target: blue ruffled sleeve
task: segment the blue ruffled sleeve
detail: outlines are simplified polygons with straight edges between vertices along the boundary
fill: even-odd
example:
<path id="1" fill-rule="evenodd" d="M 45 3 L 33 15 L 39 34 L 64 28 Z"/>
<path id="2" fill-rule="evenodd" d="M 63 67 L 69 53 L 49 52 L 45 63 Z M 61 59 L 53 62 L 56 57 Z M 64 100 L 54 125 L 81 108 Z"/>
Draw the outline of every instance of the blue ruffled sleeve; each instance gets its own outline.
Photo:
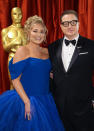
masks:
<path id="1" fill-rule="evenodd" d="M 25 60 L 20 61 L 13 64 L 13 58 L 12 58 L 9 63 L 9 69 L 10 75 L 12 80 L 15 79 L 22 74 L 27 64 L 27 59 Z"/>

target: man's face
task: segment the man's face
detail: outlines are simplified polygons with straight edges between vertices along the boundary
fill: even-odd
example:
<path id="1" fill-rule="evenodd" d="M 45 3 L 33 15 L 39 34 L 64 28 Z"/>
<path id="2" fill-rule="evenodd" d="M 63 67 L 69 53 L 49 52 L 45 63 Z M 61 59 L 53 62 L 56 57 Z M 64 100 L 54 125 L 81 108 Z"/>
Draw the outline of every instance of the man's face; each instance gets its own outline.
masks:
<path id="1" fill-rule="evenodd" d="M 67 14 L 63 16 L 61 22 L 61 26 L 60 24 L 61 29 L 66 37 L 70 39 L 71 39 L 75 38 L 78 34 L 79 27 L 79 23 L 76 16 L 73 14 Z"/>

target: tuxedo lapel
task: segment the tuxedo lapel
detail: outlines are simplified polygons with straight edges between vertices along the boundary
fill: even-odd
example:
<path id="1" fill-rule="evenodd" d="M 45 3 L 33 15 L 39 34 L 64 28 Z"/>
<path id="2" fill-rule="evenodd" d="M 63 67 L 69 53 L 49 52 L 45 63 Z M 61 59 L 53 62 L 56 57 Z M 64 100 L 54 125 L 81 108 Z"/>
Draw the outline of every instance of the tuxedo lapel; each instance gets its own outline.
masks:
<path id="1" fill-rule="evenodd" d="M 75 49 L 74 53 L 69 66 L 68 68 L 68 72 L 78 57 L 80 52 L 80 49 L 81 51 L 84 44 L 84 41 L 83 41 L 81 36 L 79 36 L 79 37 L 76 48 Z"/>
<path id="2" fill-rule="evenodd" d="M 62 55 L 61 57 L 62 50 L 63 38 L 59 40 L 58 46 L 56 50 L 57 50 L 56 53 L 56 55 L 58 63 L 60 70 L 64 70 L 62 71 L 66 72 L 62 61 Z"/>
<path id="3" fill-rule="evenodd" d="M 68 72 L 69 70 L 72 66 L 77 58 L 79 54 L 79 51 L 77 47 L 76 47 L 72 58 L 68 68 Z"/>

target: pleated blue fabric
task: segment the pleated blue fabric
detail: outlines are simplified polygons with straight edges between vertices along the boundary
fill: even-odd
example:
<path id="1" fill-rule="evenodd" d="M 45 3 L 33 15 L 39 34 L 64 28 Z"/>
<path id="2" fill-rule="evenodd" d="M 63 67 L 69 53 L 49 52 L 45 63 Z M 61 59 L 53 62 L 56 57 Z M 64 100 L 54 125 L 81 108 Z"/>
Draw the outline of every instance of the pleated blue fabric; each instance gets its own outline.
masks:
<path id="1" fill-rule="evenodd" d="M 42 59 L 29 57 L 29 58 L 20 61 L 13 64 L 13 58 L 10 62 L 9 65 L 9 69 L 11 76 L 11 80 L 16 79 L 20 74 L 21 76 L 20 80 L 24 89 L 30 100 L 31 104 L 31 120 L 25 119 L 25 107 L 23 102 L 18 94 L 15 89 L 7 91 L 1 95 L 0 96 L 0 131 L 65 131 L 61 120 L 60 120 L 58 112 L 52 95 L 49 88 L 49 74 L 51 70 L 51 63 L 49 59 L 45 59 L 45 60 Z"/>

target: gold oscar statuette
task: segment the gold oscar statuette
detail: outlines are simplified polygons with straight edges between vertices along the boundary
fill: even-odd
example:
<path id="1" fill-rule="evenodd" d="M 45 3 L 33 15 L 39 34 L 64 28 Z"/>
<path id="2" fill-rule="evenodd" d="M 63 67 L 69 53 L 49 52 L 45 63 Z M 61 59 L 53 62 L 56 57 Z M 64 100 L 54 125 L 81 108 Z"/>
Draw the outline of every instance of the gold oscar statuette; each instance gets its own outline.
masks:
<path id="1" fill-rule="evenodd" d="M 17 49 L 21 46 L 25 45 L 27 42 L 27 41 L 23 28 L 21 23 L 22 17 L 22 13 L 21 8 L 18 7 L 14 7 L 14 9 L 13 7 L 11 11 L 12 25 L 8 26 L 10 27 L 4 28 L 3 28 L 1 32 L 2 40 L 3 47 L 5 51 L 9 53 L 8 62 L 9 64 L 9 62 L 12 58 L 13 56 L 14 58 L 14 55 Z M 10 89 L 13 89 L 13 86 L 10 79 Z M 9 74 L 9 79 L 10 77 L 10 72 Z"/>

